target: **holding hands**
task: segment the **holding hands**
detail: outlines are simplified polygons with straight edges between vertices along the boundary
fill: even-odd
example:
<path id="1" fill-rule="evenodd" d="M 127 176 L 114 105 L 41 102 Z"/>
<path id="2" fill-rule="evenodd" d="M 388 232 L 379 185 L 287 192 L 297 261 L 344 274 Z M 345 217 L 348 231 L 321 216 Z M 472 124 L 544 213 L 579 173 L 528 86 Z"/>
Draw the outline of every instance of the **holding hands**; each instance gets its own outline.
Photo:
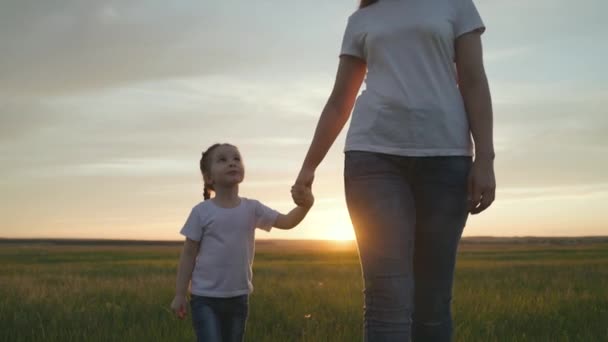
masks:
<path id="1" fill-rule="evenodd" d="M 292 198 L 295 204 L 301 207 L 310 208 L 314 203 L 314 197 L 311 189 L 314 178 L 314 170 L 310 170 L 306 168 L 302 168 L 294 184 L 291 189 Z"/>
<path id="2" fill-rule="evenodd" d="M 295 204 L 300 207 L 309 208 L 313 206 L 314 202 L 314 197 L 312 193 L 311 188 L 300 184 L 295 184 L 291 189 L 292 198 Z"/>

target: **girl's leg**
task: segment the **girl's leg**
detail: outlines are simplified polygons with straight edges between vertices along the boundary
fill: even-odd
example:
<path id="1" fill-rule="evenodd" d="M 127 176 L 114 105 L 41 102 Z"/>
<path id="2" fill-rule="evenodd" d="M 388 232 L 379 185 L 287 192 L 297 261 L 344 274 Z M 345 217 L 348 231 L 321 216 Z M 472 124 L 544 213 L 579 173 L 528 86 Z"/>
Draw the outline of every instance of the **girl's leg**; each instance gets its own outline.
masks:
<path id="1" fill-rule="evenodd" d="M 471 157 L 427 157 L 416 159 L 413 184 L 417 220 L 416 224 L 414 264 L 415 294 L 415 306 L 413 318 L 413 341 L 450 341 L 452 334 L 451 302 L 454 271 L 457 248 L 467 217 L 467 179 L 471 163 Z"/>
<path id="2" fill-rule="evenodd" d="M 365 306 L 364 311 L 364 331 L 365 341 L 373 342 L 396 341 L 409 341 L 411 334 L 411 316 L 413 309 L 413 248 L 415 213 L 412 193 L 407 179 L 411 159 L 367 152 L 347 152 L 345 163 L 345 188 L 347 205 L 355 230 L 364 281 Z"/>
<path id="3" fill-rule="evenodd" d="M 241 296 L 233 297 L 224 299 L 224 303 L 222 313 L 221 331 L 222 335 L 222 342 L 241 342 L 244 340 L 248 311 L 248 295 L 243 295 Z"/>
<path id="4" fill-rule="evenodd" d="M 220 318 L 217 311 L 217 307 L 216 298 L 205 297 L 201 296 L 192 295 L 190 303 L 191 303 L 191 310 L 193 326 L 198 342 L 206 341 L 221 342 Z"/>

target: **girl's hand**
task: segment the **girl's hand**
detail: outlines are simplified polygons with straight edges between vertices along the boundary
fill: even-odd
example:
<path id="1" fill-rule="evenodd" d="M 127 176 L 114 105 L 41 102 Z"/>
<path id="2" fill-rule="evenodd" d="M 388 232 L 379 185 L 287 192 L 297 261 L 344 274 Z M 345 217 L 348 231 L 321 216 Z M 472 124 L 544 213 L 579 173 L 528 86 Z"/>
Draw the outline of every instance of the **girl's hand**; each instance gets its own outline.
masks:
<path id="1" fill-rule="evenodd" d="M 483 211 L 491 205 L 495 198 L 495 194 L 496 184 L 494 170 L 493 159 L 480 158 L 476 158 L 472 165 L 468 181 L 468 189 L 469 211 L 472 214 L 477 214 Z"/>
<path id="2" fill-rule="evenodd" d="M 187 313 L 187 300 L 185 296 L 176 295 L 173 300 L 170 307 L 174 312 L 178 318 L 183 320 L 186 317 Z"/>

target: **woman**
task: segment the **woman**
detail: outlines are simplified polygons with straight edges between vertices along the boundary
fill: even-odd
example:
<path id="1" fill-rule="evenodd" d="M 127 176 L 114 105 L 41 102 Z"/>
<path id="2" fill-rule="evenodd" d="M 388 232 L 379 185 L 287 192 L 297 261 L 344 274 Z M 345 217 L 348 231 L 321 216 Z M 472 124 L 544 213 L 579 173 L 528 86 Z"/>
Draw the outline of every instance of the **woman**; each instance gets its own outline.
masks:
<path id="1" fill-rule="evenodd" d="M 333 89 L 320 117 L 315 134 L 294 186 L 295 192 L 311 186 L 315 171 L 348 119 L 363 80 L 366 75 L 366 88 L 356 100 L 346 141 L 344 171 L 346 200 L 355 231 L 364 280 L 365 310 L 365 341 L 449 341 L 453 332 L 450 306 L 456 251 L 468 214 L 477 214 L 489 207 L 495 196 L 493 129 L 491 99 L 482 59 L 481 35 L 485 28 L 472 0 L 363 0 L 358 10 L 349 17 L 343 40 L 338 71 Z"/>

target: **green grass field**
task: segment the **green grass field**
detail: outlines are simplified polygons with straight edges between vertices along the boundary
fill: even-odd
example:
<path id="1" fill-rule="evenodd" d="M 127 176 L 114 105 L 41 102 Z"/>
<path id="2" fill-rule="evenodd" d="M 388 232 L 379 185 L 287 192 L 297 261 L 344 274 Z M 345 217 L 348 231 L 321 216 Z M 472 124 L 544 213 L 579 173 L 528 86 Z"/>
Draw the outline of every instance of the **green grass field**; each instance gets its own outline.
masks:
<path id="1" fill-rule="evenodd" d="M 176 268 L 180 247 L 176 245 L 63 245 L 13 242 L 0 244 L 0 341 L 192 341 L 194 337 L 189 320 L 179 321 L 167 308 L 173 296 Z M 466 243 L 461 246 L 457 268 L 453 304 L 456 341 L 608 341 L 608 242 L 578 244 Z M 259 242 L 254 269 L 255 292 L 252 296 L 247 332 L 247 341 L 362 341 L 362 284 L 356 251 L 352 244 L 297 242 Z"/>

